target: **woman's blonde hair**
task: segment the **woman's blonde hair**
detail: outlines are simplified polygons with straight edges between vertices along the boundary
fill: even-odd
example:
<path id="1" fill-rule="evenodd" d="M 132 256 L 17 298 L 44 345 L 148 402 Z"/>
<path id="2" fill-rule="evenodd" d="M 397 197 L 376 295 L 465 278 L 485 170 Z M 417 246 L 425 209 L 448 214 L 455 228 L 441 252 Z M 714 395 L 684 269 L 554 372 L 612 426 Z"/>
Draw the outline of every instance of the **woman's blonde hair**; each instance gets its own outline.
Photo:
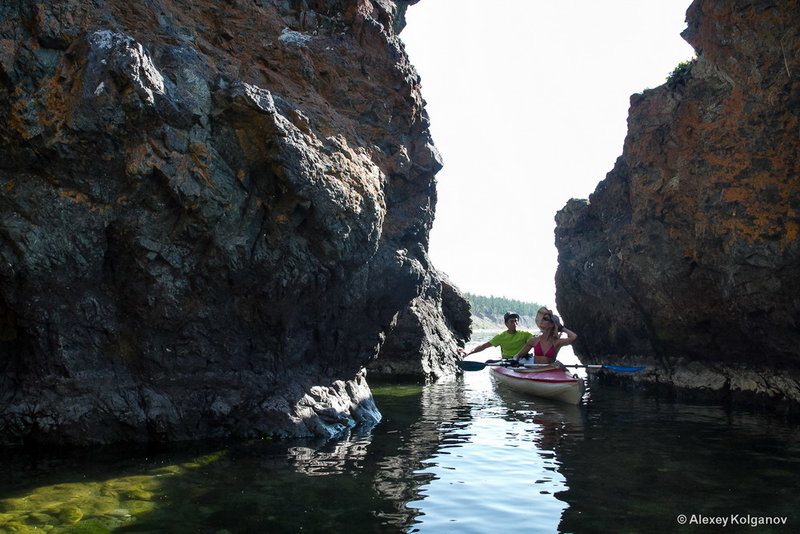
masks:
<path id="1" fill-rule="evenodd" d="M 556 317 L 552 311 L 546 307 L 542 306 L 537 312 L 535 322 L 543 333 L 545 329 L 541 326 L 541 318 L 546 315 L 550 315 L 551 318 Z M 554 322 L 553 323 L 554 328 L 551 329 L 548 337 L 552 339 L 558 339 L 560 336 L 560 330 L 556 327 L 560 324 L 560 320 L 558 324 Z"/>
<path id="2" fill-rule="evenodd" d="M 553 312 L 543 305 L 537 312 L 535 322 L 537 326 L 541 329 L 542 328 L 541 323 L 541 318 L 545 315 L 553 315 Z"/>

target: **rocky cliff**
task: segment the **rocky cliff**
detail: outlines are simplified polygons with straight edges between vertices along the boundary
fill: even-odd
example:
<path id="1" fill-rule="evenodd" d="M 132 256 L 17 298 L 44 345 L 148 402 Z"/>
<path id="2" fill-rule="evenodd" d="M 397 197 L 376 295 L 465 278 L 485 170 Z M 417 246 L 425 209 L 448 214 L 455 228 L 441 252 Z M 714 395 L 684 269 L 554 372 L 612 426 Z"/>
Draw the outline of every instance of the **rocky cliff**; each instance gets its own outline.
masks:
<path id="1" fill-rule="evenodd" d="M 0 443 L 154 441 L 271 434 L 332 436 L 355 424 L 379 419 L 363 372 L 391 332 L 399 312 L 437 283 L 427 256 L 428 235 L 434 216 L 435 174 L 442 165 L 430 137 L 418 79 L 398 37 L 409 0 L 152 0 L 147 2 L 62 0 L 0 2 L 0 328 Z"/>
<path id="2" fill-rule="evenodd" d="M 558 248 L 557 302 L 568 323 L 580 334 L 575 353 L 588 363 L 636 363 L 650 366 L 649 372 L 630 375 L 632 379 L 686 391 L 767 402 L 787 407 L 800 401 L 800 191 L 800 2 L 696 0 L 687 11 L 688 27 L 682 35 L 697 51 L 697 61 L 678 69 L 666 85 L 631 96 L 627 136 L 620 159 L 588 200 L 572 200 L 557 215 L 556 244 Z"/>

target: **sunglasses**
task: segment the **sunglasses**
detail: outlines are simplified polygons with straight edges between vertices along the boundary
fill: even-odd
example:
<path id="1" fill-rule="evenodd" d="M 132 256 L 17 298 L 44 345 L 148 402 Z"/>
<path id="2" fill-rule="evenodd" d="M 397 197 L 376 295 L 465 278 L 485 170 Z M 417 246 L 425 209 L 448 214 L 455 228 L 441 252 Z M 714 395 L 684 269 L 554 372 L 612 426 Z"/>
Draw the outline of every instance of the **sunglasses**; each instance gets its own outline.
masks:
<path id="1" fill-rule="evenodd" d="M 545 316 L 540 320 L 548 322 L 552 322 L 552 321 L 551 317 Z"/>

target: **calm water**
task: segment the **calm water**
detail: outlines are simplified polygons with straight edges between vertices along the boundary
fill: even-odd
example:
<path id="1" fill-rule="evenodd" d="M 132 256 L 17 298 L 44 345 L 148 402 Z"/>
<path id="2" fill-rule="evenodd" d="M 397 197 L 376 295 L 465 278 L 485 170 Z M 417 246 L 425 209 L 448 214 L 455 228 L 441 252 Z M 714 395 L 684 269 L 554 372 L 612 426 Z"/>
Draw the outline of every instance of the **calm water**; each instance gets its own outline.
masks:
<path id="1" fill-rule="evenodd" d="M 800 532 L 800 436 L 796 424 L 761 414 L 727 411 L 719 407 L 664 402 L 647 395 L 590 385 L 585 405 L 577 407 L 526 398 L 494 385 L 487 372 L 470 372 L 460 379 L 429 385 L 396 385 L 375 387 L 376 399 L 385 419 L 376 428 L 333 442 L 267 440 L 233 445 L 195 444 L 168 450 L 118 451 L 107 449 L 49 456 L 5 451 L 0 464 L 0 533 L 23 532 L 279 533 L 310 532 L 533 533 Z M 785 527 L 758 524 L 786 517 Z M 707 525 L 701 521 L 724 521 L 726 526 Z M 688 524 L 677 523 L 682 513 Z"/>

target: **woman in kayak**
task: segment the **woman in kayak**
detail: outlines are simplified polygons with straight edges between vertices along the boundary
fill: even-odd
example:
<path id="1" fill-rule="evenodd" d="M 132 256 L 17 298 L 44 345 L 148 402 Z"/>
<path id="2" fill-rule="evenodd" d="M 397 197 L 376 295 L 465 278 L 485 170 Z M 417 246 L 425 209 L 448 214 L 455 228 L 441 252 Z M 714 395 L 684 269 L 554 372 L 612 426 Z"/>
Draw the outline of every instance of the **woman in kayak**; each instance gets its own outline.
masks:
<path id="1" fill-rule="evenodd" d="M 558 351 L 564 346 L 572 344 L 578 335 L 562 326 L 559 317 L 553 314 L 551 310 L 543 307 L 537 312 L 536 323 L 542 331 L 540 335 L 530 338 L 522 348 L 513 358 L 518 361 L 529 354 L 532 348 L 534 356 L 533 363 L 542 364 L 555 364 Z M 563 332 L 567 337 L 560 337 Z"/>
<path id="2" fill-rule="evenodd" d="M 504 316 L 504 320 L 507 330 L 500 333 L 495 336 L 489 341 L 475 347 L 468 353 L 463 356 L 465 357 L 471 354 L 479 352 L 493 346 L 500 346 L 503 359 L 509 359 L 522 352 L 520 350 L 529 339 L 533 338 L 533 334 L 523 330 L 516 330 L 520 317 L 517 313 L 511 312 L 507 312 Z M 458 350 L 463 352 L 463 348 Z"/>

